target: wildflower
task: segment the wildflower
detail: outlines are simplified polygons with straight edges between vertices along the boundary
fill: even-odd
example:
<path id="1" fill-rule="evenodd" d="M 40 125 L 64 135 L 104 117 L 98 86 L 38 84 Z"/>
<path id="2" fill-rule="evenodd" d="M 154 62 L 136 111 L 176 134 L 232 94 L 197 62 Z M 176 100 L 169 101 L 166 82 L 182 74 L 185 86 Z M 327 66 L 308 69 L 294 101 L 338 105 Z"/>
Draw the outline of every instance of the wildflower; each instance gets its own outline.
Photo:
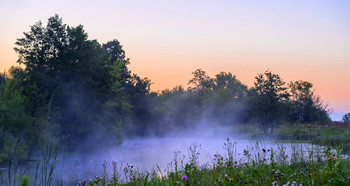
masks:
<path id="1" fill-rule="evenodd" d="M 279 177 L 283 176 L 283 173 L 282 173 L 278 170 L 274 172 L 274 170 L 272 170 L 274 174 L 275 177 Z"/>
<path id="2" fill-rule="evenodd" d="M 292 177 L 296 176 L 296 173 L 292 173 L 294 174 L 290 175 L 290 178 L 294 178 Z"/>
<path id="3" fill-rule="evenodd" d="M 275 180 L 273 183 L 272 181 L 272 185 L 274 186 L 278 186 L 278 184 Z"/>
<path id="4" fill-rule="evenodd" d="M 180 178 L 184 181 L 187 181 L 188 179 L 189 178 L 185 175 L 184 175 Z"/>

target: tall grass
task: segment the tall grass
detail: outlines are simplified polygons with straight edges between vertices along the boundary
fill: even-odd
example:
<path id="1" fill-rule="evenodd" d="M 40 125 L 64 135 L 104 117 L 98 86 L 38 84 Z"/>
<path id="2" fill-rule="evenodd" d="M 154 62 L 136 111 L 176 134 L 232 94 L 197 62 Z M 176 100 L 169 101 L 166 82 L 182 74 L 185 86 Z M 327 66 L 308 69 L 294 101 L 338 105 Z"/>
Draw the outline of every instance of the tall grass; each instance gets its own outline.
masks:
<path id="1" fill-rule="evenodd" d="M 55 145 L 42 143 L 41 148 L 40 154 L 36 158 L 36 160 L 30 161 L 24 161 L 20 159 L 13 157 L 9 159 L 8 164 L 0 173 L 0 185 L 7 186 L 15 186 L 19 185 L 23 186 L 30 185 L 40 186 L 55 185 L 60 185 L 59 179 L 55 178 L 55 171 L 58 157 L 59 153 L 58 149 L 58 145 Z"/>
<path id="2" fill-rule="evenodd" d="M 350 163 L 349 158 L 342 156 L 342 147 L 340 146 L 336 149 L 307 144 L 297 143 L 291 144 L 291 149 L 287 151 L 283 144 L 277 143 L 277 147 L 273 148 L 266 148 L 263 141 L 257 141 L 254 147 L 246 148 L 243 153 L 237 152 L 235 147 L 236 143 L 227 139 L 224 148 L 226 152 L 222 155 L 218 154 L 214 155 L 212 164 L 206 163 L 202 165 L 198 164 L 199 149 L 197 145 L 192 145 L 189 149 L 189 161 L 182 166 L 179 166 L 179 160 L 176 152 L 174 160 L 171 164 L 176 167 L 165 174 L 160 174 L 155 171 L 151 172 L 142 172 L 138 171 L 128 165 L 124 170 L 130 174 L 125 174 L 126 178 L 122 179 L 121 177 L 108 180 L 106 176 L 98 177 L 94 180 L 81 182 L 79 185 L 328 185 L 350 185 Z M 114 175 L 119 175 L 114 168 Z M 238 154 L 244 155 L 239 158 Z"/>
<path id="3" fill-rule="evenodd" d="M 286 144 L 278 143 L 273 147 L 268 147 L 265 141 L 261 139 L 256 139 L 254 145 L 248 147 L 241 152 L 237 152 L 237 142 L 227 139 L 223 146 L 225 153 L 221 154 L 215 154 L 210 162 L 199 163 L 199 158 L 201 150 L 201 146 L 193 143 L 188 149 L 188 161 L 185 163 L 185 156 L 181 157 L 178 152 L 175 152 L 173 161 L 169 163 L 167 169 L 163 170 L 157 165 L 157 170 L 147 171 L 140 171 L 132 164 L 121 165 L 118 170 L 116 162 L 112 162 L 112 173 L 108 173 L 108 162 L 103 162 L 103 172 L 100 176 L 96 175 L 93 179 L 85 180 L 78 183 L 68 183 L 70 184 L 87 185 L 91 186 L 96 185 L 206 185 L 328 185 L 350 185 L 350 162 L 348 157 L 342 155 L 342 147 L 341 145 L 336 148 L 318 146 L 313 144 L 292 143 L 287 151 Z M 8 170 L 0 174 L 1 180 L 1 185 L 40 185 L 63 185 L 64 183 L 60 181 L 55 173 L 58 162 L 59 153 L 58 146 L 43 144 L 37 159 L 32 165 L 36 168 L 23 168 L 30 163 L 19 162 L 12 160 L 9 163 Z"/>
<path id="4" fill-rule="evenodd" d="M 13 186 L 18 185 L 19 181 L 23 178 L 26 173 L 28 169 L 24 168 L 21 167 L 21 161 L 16 161 L 11 158 L 8 160 L 8 164 L 7 167 L 2 169 L 0 172 L 0 181 L 1 185 Z"/>
<path id="5" fill-rule="evenodd" d="M 54 145 L 46 144 L 42 143 L 41 147 L 41 151 L 39 156 L 39 160 L 37 160 L 34 178 L 34 185 L 38 185 L 39 186 L 43 185 L 44 186 L 49 185 L 53 185 L 52 184 L 54 180 L 54 173 L 57 163 L 58 153 L 58 145 Z M 57 183 L 58 185 L 58 179 L 56 179 Z"/>

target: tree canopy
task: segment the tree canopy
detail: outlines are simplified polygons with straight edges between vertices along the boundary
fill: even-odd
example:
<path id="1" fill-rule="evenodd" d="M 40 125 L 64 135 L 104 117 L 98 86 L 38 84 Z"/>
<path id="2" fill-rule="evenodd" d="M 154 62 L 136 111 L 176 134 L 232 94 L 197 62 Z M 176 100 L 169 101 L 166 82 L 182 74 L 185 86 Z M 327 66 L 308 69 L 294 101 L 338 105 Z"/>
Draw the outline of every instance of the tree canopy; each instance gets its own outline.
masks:
<path id="1" fill-rule="evenodd" d="M 24 75 L 21 83 L 26 102 L 27 110 L 33 117 L 42 118 L 36 122 L 45 121 L 42 125 L 58 125 L 57 135 L 63 137 L 68 146 L 76 147 L 78 142 L 89 138 L 94 131 L 104 132 L 116 137 L 116 140 L 107 140 L 116 143 L 120 143 L 120 130 L 123 121 L 127 120 L 131 113 L 133 100 L 148 93 L 150 81 L 131 74 L 127 67 L 129 60 L 125 56 L 125 52 L 117 39 L 102 45 L 95 40 L 90 40 L 82 25 L 74 27 L 65 25 L 59 15 L 49 17 L 46 27 L 40 21 L 32 26 L 29 32 L 24 32 L 24 37 L 17 40 L 15 50 L 19 55 L 18 63 L 24 64 Z M 94 139 L 101 142 L 106 139 Z"/>
<path id="2" fill-rule="evenodd" d="M 284 122 L 296 124 L 301 123 L 318 123 L 330 121 L 327 108 L 312 89 L 312 83 L 300 80 L 286 84 L 279 75 L 268 70 L 257 75 L 253 87 L 246 86 L 234 75 L 229 72 L 221 72 L 211 77 L 203 69 L 197 69 L 192 73 L 193 77 L 188 82 L 189 87 L 178 86 L 158 92 L 151 92 L 151 80 L 132 73 L 128 68 L 130 62 L 120 42 L 116 39 L 103 44 L 89 38 L 87 33 L 82 25 L 70 26 L 64 23 L 61 17 L 54 15 L 48 19 L 47 24 L 43 25 L 40 21 L 31 26 L 29 32 L 24 32 L 22 38 L 17 39 L 14 50 L 18 53 L 18 62 L 23 67 L 13 67 L 6 73 L 0 74 L 0 150 L 8 149 L 9 140 L 21 145 L 25 149 L 21 152 L 23 156 L 40 143 L 41 140 L 60 142 L 69 150 L 80 149 L 89 150 L 99 147 L 118 145 L 122 142 L 123 136 L 165 135 L 166 132 L 194 128 L 197 124 L 233 126 L 238 123 L 250 124 L 255 122 L 266 133 L 273 133 L 275 127 Z M 0 162 L 4 159 L 0 152 Z M 347 122 L 347 114 L 343 120 Z"/>

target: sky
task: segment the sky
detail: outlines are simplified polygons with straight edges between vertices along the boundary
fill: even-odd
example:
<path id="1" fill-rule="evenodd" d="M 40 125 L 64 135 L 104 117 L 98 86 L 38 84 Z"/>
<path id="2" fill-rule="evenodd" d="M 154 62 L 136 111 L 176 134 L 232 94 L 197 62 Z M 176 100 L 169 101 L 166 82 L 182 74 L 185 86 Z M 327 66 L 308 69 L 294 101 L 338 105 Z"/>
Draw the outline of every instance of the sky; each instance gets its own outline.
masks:
<path id="1" fill-rule="evenodd" d="M 268 70 L 279 75 L 286 82 L 301 80 L 312 82 L 316 93 L 332 111 L 331 118 L 339 121 L 344 114 L 350 112 L 350 0 L 286 0 L 282 1 L 258 0 L 132 0 L 125 1 L 113 0 L 90 1 L 86 0 L 62 0 L 58 1 L 42 0 L 0 0 L 0 23 L 1 27 L 0 42 L 0 70 L 7 71 L 10 66 L 16 65 L 17 55 L 13 50 L 15 41 L 23 36 L 23 32 L 29 32 L 30 26 L 40 20 L 45 24 L 48 18 L 56 14 L 63 18 L 63 22 L 72 26 L 82 24 L 89 35 L 89 39 L 97 39 L 101 44 L 118 38 L 131 62 L 129 69 L 140 76 L 150 78 L 153 84 L 151 88 L 154 92 L 179 85 L 186 87 L 192 72 L 199 68 L 207 72 L 212 77 L 220 72 L 231 72 L 243 83 L 249 86 L 253 86 L 255 76 Z"/>

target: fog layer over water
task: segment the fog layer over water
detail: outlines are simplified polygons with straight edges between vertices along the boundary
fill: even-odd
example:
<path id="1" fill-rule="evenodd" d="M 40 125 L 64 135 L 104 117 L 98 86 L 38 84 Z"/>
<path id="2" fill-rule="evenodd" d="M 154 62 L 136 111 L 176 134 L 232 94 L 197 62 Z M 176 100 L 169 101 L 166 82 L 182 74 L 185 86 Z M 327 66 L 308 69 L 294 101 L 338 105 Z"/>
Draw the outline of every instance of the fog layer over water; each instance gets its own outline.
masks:
<path id="1" fill-rule="evenodd" d="M 89 154 L 81 154 L 67 155 L 62 165 L 58 165 L 58 177 L 66 182 L 74 181 L 93 178 L 94 176 L 103 174 L 103 164 L 105 160 L 107 163 L 106 167 L 109 174 L 113 174 L 112 167 L 112 161 L 117 162 L 117 171 L 122 176 L 125 167 L 132 166 L 135 171 L 161 172 L 165 175 L 168 172 L 175 170 L 174 159 L 178 160 L 178 170 L 192 159 L 193 155 L 198 156 L 198 165 L 207 165 L 211 167 L 219 153 L 221 157 L 227 158 L 228 154 L 227 148 L 230 147 L 233 153 L 234 159 L 239 164 L 247 161 L 247 152 L 254 159 L 266 159 L 270 158 L 270 149 L 273 148 L 275 152 L 280 152 L 282 147 L 286 155 L 292 153 L 293 145 L 287 143 L 283 144 L 279 144 L 273 141 L 255 140 L 237 140 L 233 137 L 226 138 L 222 137 L 166 137 L 164 138 L 153 138 L 125 140 L 121 146 L 106 149 L 102 152 Z"/>

